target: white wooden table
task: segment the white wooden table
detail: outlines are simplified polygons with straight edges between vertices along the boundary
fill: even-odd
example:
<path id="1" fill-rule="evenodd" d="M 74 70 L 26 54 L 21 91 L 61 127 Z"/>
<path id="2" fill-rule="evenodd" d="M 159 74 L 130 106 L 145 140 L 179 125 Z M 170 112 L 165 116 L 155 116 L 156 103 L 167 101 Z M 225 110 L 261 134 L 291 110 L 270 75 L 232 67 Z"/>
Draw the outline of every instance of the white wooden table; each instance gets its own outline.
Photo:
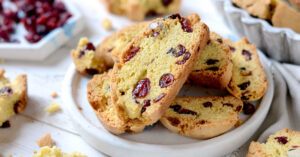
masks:
<path id="1" fill-rule="evenodd" d="M 111 33 L 104 30 L 101 26 L 102 19 L 107 18 L 111 19 L 116 30 L 131 23 L 125 18 L 108 14 L 102 4 L 97 0 L 90 0 L 86 1 L 80 0 L 72 0 L 82 12 L 86 18 L 86 27 L 85 31 L 70 41 L 64 46 L 45 60 L 40 62 L 5 61 L 5 63 L 0 63 L 0 68 L 6 68 L 6 75 L 12 79 L 17 75 L 23 73 L 27 74 L 28 80 L 28 95 L 29 99 L 27 108 L 21 115 L 17 115 L 10 119 L 11 124 L 11 128 L 5 129 L 0 129 L 0 157 L 9 155 L 29 157 L 33 155 L 33 150 L 40 150 L 35 141 L 45 134 L 50 132 L 57 146 L 66 152 L 70 152 L 76 150 L 85 154 L 91 157 L 105 156 L 91 147 L 81 139 L 75 128 L 73 128 L 72 124 L 64 108 L 63 99 L 61 95 L 61 88 L 65 73 L 72 62 L 70 54 L 70 49 L 75 48 L 79 37 L 86 36 L 96 43 L 100 42 L 104 37 Z M 226 26 L 221 18 L 213 6 L 211 1 L 187 0 L 183 0 L 183 4 L 180 11 L 183 15 L 187 15 L 193 12 L 197 12 L 205 23 L 210 27 L 211 31 L 215 31 L 224 36 L 228 36 L 231 32 Z M 52 102 L 58 102 L 63 110 L 52 115 L 50 115 L 43 110 Z M 58 92 L 58 98 L 53 98 L 49 95 L 54 92 Z"/>

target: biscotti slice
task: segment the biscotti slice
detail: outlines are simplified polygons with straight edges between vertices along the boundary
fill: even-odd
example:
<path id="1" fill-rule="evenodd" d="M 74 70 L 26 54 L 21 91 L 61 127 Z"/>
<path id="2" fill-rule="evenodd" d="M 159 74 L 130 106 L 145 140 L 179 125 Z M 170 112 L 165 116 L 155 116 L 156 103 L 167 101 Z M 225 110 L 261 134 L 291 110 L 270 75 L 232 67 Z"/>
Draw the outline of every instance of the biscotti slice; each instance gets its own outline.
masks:
<path id="1" fill-rule="evenodd" d="M 161 15 L 173 13 L 178 12 L 180 6 L 181 0 L 142 0 L 144 1 L 136 0 L 102 0 L 108 11 L 115 14 L 123 15 L 127 16 L 130 20 L 143 20 L 146 16 L 153 15 Z"/>
<path id="2" fill-rule="evenodd" d="M 13 82 L 10 82 L 8 78 L 4 77 L 4 73 L 5 73 L 4 69 L 1 69 L 0 72 L 0 126 L 2 126 L 5 122 L 9 120 L 10 117 L 16 114 L 22 113 L 25 108 L 27 104 L 27 79 L 26 75 L 21 75 L 17 76 Z"/>
<path id="3" fill-rule="evenodd" d="M 107 65 L 111 66 L 114 64 L 114 60 L 118 61 L 120 57 L 119 56 L 120 52 L 132 41 L 132 39 L 141 34 L 142 34 L 147 27 L 150 22 L 142 22 L 134 24 L 123 28 L 119 30 L 115 33 L 107 37 L 101 42 L 97 48 L 96 52 L 97 56 L 103 56 L 104 59 L 107 64 Z"/>
<path id="4" fill-rule="evenodd" d="M 232 75 L 232 69 L 231 54 L 229 49 L 227 45 L 223 43 L 224 39 L 216 33 L 212 32 L 211 34 L 210 32 L 210 39 L 207 45 L 200 56 L 200 57 L 196 63 L 193 70 L 189 76 L 189 80 L 194 84 L 195 84 L 207 87 L 218 88 L 222 89 L 227 87 Z"/>
<path id="5" fill-rule="evenodd" d="M 300 132 L 287 129 L 284 129 L 279 131 L 272 135 L 270 135 L 266 143 L 251 142 L 247 156 L 248 157 L 299 157 L 300 155 Z"/>
<path id="6" fill-rule="evenodd" d="M 250 101 L 254 101 L 260 99 L 265 93 L 268 86 L 268 81 L 260 60 L 257 51 L 256 46 L 252 44 L 244 37 L 240 41 L 236 42 L 232 42 L 230 39 L 225 41 L 229 46 L 232 53 L 233 70 L 232 71 L 232 78 L 229 83 L 227 89 L 230 93 L 243 101 L 249 102 Z"/>
<path id="7" fill-rule="evenodd" d="M 277 2 L 275 10 L 271 20 L 273 25 L 277 27 L 283 27 L 290 28 L 295 31 L 295 32 L 300 33 L 300 12 L 283 2 Z"/>
<path id="8" fill-rule="evenodd" d="M 214 137 L 222 134 L 226 132 L 232 128 L 236 124 L 239 119 L 238 114 L 241 112 L 243 105 L 242 101 L 232 96 L 221 97 L 216 96 L 212 97 L 179 97 L 174 100 L 164 115 L 160 120 L 165 127 L 172 131 L 188 137 L 199 139 L 206 139 Z"/>
<path id="9" fill-rule="evenodd" d="M 200 22 L 200 18 L 196 14 L 192 14 L 187 18 L 182 17 L 178 14 L 174 14 L 162 19 L 160 18 L 153 21 L 143 35 L 135 38 L 122 52 L 120 62 L 114 65 L 111 81 L 111 88 L 113 104 L 116 105 L 117 111 L 122 119 L 134 120 L 145 125 L 150 125 L 159 120 L 179 91 L 194 66 L 196 61 L 207 43 L 209 32 L 208 27 L 204 24 Z"/>
<path id="10" fill-rule="evenodd" d="M 276 4 L 276 0 L 232 0 L 233 3 L 239 7 L 246 10 L 248 13 L 254 16 L 256 16 L 263 19 L 270 20 Z"/>
<path id="11" fill-rule="evenodd" d="M 111 67 L 106 62 L 103 56 L 100 56 L 103 54 L 97 54 L 95 53 L 96 49 L 93 44 L 94 43 L 89 42 L 87 38 L 81 38 L 77 46 L 77 48 L 75 51 L 74 48 L 71 52 L 73 62 L 75 65 L 77 71 L 83 74 L 87 74 L 91 75 L 104 72 L 105 71 L 109 68 Z"/>

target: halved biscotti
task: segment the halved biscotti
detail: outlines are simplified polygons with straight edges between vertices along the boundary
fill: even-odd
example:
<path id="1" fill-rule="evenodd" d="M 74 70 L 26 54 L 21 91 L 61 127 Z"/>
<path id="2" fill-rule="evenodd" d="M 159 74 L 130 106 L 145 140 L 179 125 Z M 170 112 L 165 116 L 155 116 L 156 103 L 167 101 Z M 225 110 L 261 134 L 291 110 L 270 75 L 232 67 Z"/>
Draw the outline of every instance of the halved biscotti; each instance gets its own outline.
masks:
<path id="1" fill-rule="evenodd" d="M 114 65 L 111 81 L 111 88 L 113 104 L 116 105 L 117 112 L 121 119 L 127 119 L 136 123 L 140 122 L 145 125 L 150 125 L 159 120 L 175 97 L 186 80 L 205 46 L 206 46 L 209 34 L 208 28 L 205 24 L 200 22 L 200 18 L 196 14 L 192 14 L 187 18 L 182 17 L 178 14 L 174 14 L 162 19 L 153 20 L 143 35 L 135 38 L 121 53 L 120 63 Z"/>
<path id="2" fill-rule="evenodd" d="M 4 77 L 5 70 L 4 69 L 0 69 L 0 127 L 2 126 L 4 122 L 8 121 L 10 117 L 16 114 L 22 113 L 25 108 L 26 108 L 27 104 L 27 79 L 26 75 L 21 75 L 17 76 L 13 82 L 10 82 L 8 78 Z"/>
<path id="3" fill-rule="evenodd" d="M 229 83 L 227 89 L 230 93 L 243 101 L 252 101 L 260 99 L 265 93 L 268 86 L 268 81 L 260 60 L 257 51 L 256 46 L 252 44 L 244 37 L 239 42 L 233 42 L 229 39 L 225 41 L 229 46 L 232 53 L 233 71 L 232 78 Z"/>
<path id="4" fill-rule="evenodd" d="M 132 41 L 132 39 L 141 34 L 142 34 L 147 27 L 150 22 L 142 22 L 134 24 L 133 24 L 123 28 L 119 30 L 115 33 L 107 37 L 101 42 L 97 48 L 96 52 L 97 56 L 103 56 L 103 58 L 107 64 L 107 65 L 112 66 L 113 66 L 114 62 L 114 60 L 118 61 L 120 57 L 119 55 L 122 50 Z"/>
<path id="5" fill-rule="evenodd" d="M 81 38 L 77 46 L 77 49 L 75 50 L 71 50 L 72 59 L 77 71 L 83 74 L 87 74 L 91 75 L 99 73 L 102 73 L 111 67 L 110 65 L 106 63 L 106 61 L 102 55 L 101 53 L 97 54 L 95 53 L 96 49 L 92 43 L 86 38 Z"/>
<path id="6" fill-rule="evenodd" d="M 142 0 L 144 1 L 136 0 L 102 0 L 108 11 L 115 14 L 123 15 L 127 16 L 130 20 L 143 20 L 146 16 L 151 15 L 163 15 L 177 12 L 178 11 L 180 6 L 181 0 Z"/>
<path id="7" fill-rule="evenodd" d="M 254 16 L 256 16 L 260 18 L 270 20 L 276 4 L 276 0 L 232 0 L 233 3 L 239 7 L 246 10 L 248 13 Z"/>
<path id="8" fill-rule="evenodd" d="M 226 132 L 232 128 L 236 124 L 239 119 L 238 114 L 241 112 L 243 105 L 242 101 L 232 96 L 228 96 L 224 97 L 215 96 L 213 97 L 179 97 L 174 100 L 164 115 L 160 120 L 163 125 L 167 128 L 172 131 L 188 137 L 199 139 L 206 139 L 214 137 L 222 134 Z"/>
<path id="9" fill-rule="evenodd" d="M 207 45 L 200 56 L 200 57 L 196 63 L 193 70 L 189 76 L 189 80 L 194 84 L 203 86 L 207 87 L 218 88 L 222 89 L 227 87 L 232 75 L 232 69 L 231 54 L 229 49 L 227 45 L 223 43 L 224 39 L 220 36 L 217 34 L 211 31 L 210 35 L 210 39 Z"/>
<path id="10" fill-rule="evenodd" d="M 272 135 L 270 135 L 266 143 L 251 142 L 247 156 L 248 157 L 299 157 L 300 155 L 300 132 L 287 129 L 284 129 L 279 131 Z"/>

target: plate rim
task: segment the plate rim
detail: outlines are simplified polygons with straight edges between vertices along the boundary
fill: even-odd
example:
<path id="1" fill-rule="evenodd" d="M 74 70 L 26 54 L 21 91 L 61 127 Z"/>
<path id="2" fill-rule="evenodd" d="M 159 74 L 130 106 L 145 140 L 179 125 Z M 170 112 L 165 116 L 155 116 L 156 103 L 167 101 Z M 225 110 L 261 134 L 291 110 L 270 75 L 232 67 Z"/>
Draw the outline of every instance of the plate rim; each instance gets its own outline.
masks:
<path id="1" fill-rule="evenodd" d="M 72 84 L 80 75 L 76 70 L 74 64 L 70 66 L 65 76 L 63 84 L 63 90 L 64 103 L 68 109 L 67 111 L 75 128 L 83 138 L 87 142 L 96 149 L 109 155 L 113 155 L 125 153 L 129 153 L 134 156 L 144 155 L 145 156 L 159 155 L 170 156 L 168 155 L 177 156 L 183 154 L 189 153 L 189 155 L 194 156 L 195 150 L 206 150 L 213 149 L 225 146 L 226 148 L 221 151 L 206 152 L 211 155 L 214 154 L 223 155 L 231 152 L 239 147 L 247 141 L 259 128 L 265 119 L 269 111 L 274 94 L 274 82 L 271 70 L 271 64 L 263 54 L 258 50 L 259 55 L 266 73 L 269 84 L 267 91 L 263 97 L 259 106 L 255 113 L 244 123 L 239 127 L 229 131 L 224 134 L 208 140 L 199 142 L 184 144 L 173 145 L 151 144 L 132 141 L 117 136 L 110 133 L 106 130 L 103 130 L 93 125 L 86 119 L 83 116 L 78 109 L 73 98 L 73 91 Z M 233 144 L 229 146 L 225 144 L 229 142 Z M 236 139 L 240 137 L 244 137 L 237 141 Z M 236 138 L 229 138 L 234 137 Z"/>

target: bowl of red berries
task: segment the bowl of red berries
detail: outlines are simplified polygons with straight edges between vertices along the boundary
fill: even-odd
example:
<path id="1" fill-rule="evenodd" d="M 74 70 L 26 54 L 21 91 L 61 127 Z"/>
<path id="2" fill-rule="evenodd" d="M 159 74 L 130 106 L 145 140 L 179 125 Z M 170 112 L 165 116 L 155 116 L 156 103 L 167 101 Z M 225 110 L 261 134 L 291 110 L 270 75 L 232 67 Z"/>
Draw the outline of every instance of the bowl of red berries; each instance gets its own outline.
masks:
<path id="1" fill-rule="evenodd" d="M 80 32 L 84 26 L 83 17 L 71 1 L 65 0 L 0 0 L 0 58 L 6 59 L 25 60 L 43 60 L 67 41 Z"/>

